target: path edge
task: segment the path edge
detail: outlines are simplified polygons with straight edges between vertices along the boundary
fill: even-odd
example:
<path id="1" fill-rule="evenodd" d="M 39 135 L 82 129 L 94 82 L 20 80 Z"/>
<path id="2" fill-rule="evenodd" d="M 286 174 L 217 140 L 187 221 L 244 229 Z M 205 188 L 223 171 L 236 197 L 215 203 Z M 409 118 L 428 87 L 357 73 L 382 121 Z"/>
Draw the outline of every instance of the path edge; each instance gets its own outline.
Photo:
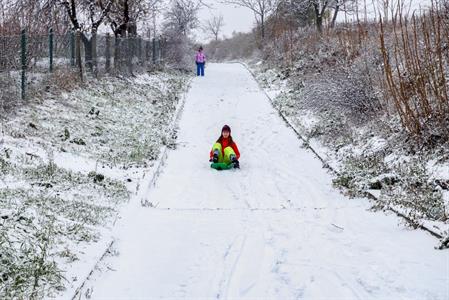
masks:
<path id="1" fill-rule="evenodd" d="M 159 154 L 154 164 L 145 172 L 137 186 L 134 195 L 127 204 L 129 205 L 132 200 L 141 200 L 140 196 L 146 191 L 154 186 L 158 177 L 161 173 L 166 160 L 169 148 L 166 144 L 160 150 Z M 115 242 L 114 237 L 111 237 L 109 242 L 105 244 L 108 245 L 97 260 L 93 265 L 85 278 L 83 279 L 75 290 L 72 296 L 68 298 L 72 300 L 81 299 L 81 293 L 85 285 L 89 280 L 95 271 L 95 270 L 110 251 Z M 183 112 L 187 97 L 188 92 L 193 78 L 189 78 L 186 87 L 186 91 L 183 93 L 174 113 L 173 118 L 167 128 L 167 136 L 171 135 L 177 126 Z M 113 228 L 115 224 L 120 213 L 118 213 L 113 223 Z M 141 189 L 142 184 L 145 184 L 146 189 Z"/>
<path id="2" fill-rule="evenodd" d="M 338 170 L 331 166 L 310 144 L 307 140 L 300 132 L 287 116 L 286 116 L 278 109 L 274 105 L 274 101 L 262 86 L 258 80 L 255 74 L 247 64 L 243 62 L 238 61 L 234 61 L 230 63 L 238 64 L 242 65 L 251 75 L 256 82 L 259 88 L 265 95 L 268 99 L 272 107 L 276 110 L 278 114 L 288 127 L 292 129 L 299 139 L 303 141 L 305 148 L 311 151 L 322 163 L 324 168 L 328 169 L 332 173 L 336 176 L 340 174 Z M 435 248 L 440 250 L 449 247 L 449 236 L 445 237 L 422 224 L 414 221 L 409 218 L 405 215 L 397 210 L 391 207 L 387 207 L 386 209 L 394 213 L 399 217 L 403 219 L 410 225 L 414 228 L 423 230 L 427 232 L 434 237 L 440 240 L 441 244 Z M 377 201 L 380 199 L 368 190 L 362 192 L 366 198 Z"/>

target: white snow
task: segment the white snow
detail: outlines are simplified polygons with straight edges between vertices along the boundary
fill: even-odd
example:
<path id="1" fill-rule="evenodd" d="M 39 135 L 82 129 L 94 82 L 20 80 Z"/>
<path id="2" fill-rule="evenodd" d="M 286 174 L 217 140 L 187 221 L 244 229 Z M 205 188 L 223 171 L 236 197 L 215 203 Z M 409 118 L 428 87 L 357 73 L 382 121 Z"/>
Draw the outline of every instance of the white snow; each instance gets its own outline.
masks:
<path id="1" fill-rule="evenodd" d="M 287 128 L 247 70 L 240 64 L 208 64 L 206 77 L 194 79 L 181 119 L 177 150 L 170 151 L 162 173 L 155 186 L 145 197 L 156 207 L 142 207 L 139 200 L 129 204 L 115 228 L 115 255 L 107 257 L 103 262 L 105 267 L 98 270 L 86 285 L 83 294 L 96 299 L 449 299 L 449 255 L 447 251 L 434 251 L 435 239 L 423 231 L 409 230 L 398 224 L 400 220 L 395 215 L 368 211 L 370 204 L 366 199 L 348 199 L 331 187 L 331 177 L 312 154 L 301 147 L 301 141 Z M 210 169 L 208 161 L 209 149 L 219 134 L 223 124 L 230 124 L 233 136 L 242 152 L 241 169 L 221 172 Z"/>
<path id="2" fill-rule="evenodd" d="M 146 73 L 127 78 L 116 78 L 90 79 L 81 86 L 73 86 L 73 90 L 59 94 L 56 90 L 31 99 L 24 105 L 19 105 L 12 113 L 2 117 L 0 136 L 0 268 L 0 299 L 29 299 L 33 293 L 38 300 L 45 296 L 60 299 L 70 298 L 105 252 L 112 241 L 111 230 L 118 214 L 130 198 L 140 197 L 136 192 L 142 180 L 147 180 L 158 172 L 160 160 L 155 158 L 166 156 L 166 150 L 174 141 L 173 120 L 182 106 L 180 99 L 187 87 L 190 76 L 168 69 L 164 72 Z M 84 140 L 85 144 L 81 145 L 73 142 L 75 138 Z M 41 272 L 42 263 L 53 268 Z M 97 182 L 96 175 L 105 177 Z M 50 241 L 48 247 L 44 241 Z"/>

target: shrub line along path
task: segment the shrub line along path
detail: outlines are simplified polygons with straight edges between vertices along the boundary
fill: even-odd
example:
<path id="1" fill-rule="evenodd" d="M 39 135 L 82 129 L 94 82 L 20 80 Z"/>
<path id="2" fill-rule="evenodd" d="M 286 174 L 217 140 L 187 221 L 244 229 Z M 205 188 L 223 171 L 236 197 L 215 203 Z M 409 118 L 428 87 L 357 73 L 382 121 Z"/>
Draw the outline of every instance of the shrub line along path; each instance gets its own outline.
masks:
<path id="1" fill-rule="evenodd" d="M 140 203 L 131 203 L 124 212 L 115 229 L 115 255 L 108 256 L 103 262 L 104 268 L 99 269 L 86 285 L 92 299 L 369 299 L 449 299 L 449 263 L 447 251 L 434 251 L 435 239 L 425 232 L 409 230 L 403 227 L 395 215 L 369 211 L 370 203 L 365 199 L 348 199 L 331 186 L 331 177 L 311 152 L 301 148 L 301 143 L 293 131 L 286 126 L 248 71 L 240 64 L 209 64 L 204 78 L 195 78 L 189 92 L 179 125 L 180 129 L 176 149 L 169 152 L 165 167 L 157 182 L 145 198 L 153 207 L 142 207 Z M 209 150 L 224 123 L 230 124 L 242 154 L 240 170 L 218 172 L 210 168 L 207 162 Z"/>

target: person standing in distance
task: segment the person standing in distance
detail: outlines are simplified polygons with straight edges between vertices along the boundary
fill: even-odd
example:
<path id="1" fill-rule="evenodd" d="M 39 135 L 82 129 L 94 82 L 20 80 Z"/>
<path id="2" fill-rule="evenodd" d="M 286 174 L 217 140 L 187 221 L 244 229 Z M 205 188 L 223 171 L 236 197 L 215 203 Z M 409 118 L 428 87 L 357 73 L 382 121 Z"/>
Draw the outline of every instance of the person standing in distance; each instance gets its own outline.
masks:
<path id="1" fill-rule="evenodd" d="M 204 72 L 206 61 L 206 56 L 203 51 L 203 47 L 199 47 L 197 54 L 196 52 L 195 60 L 197 67 L 197 76 L 204 76 Z"/>

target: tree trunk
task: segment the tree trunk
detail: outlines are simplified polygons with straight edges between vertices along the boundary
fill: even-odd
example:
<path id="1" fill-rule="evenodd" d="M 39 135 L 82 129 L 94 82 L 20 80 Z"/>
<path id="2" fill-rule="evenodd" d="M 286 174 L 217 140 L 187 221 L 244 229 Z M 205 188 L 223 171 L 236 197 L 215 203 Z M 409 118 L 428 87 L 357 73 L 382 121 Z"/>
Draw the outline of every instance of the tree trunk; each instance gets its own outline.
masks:
<path id="1" fill-rule="evenodd" d="M 321 15 L 317 15 L 319 16 L 316 16 L 316 25 L 317 29 L 320 34 L 322 33 L 323 23 L 323 19 Z"/>
<path id="2" fill-rule="evenodd" d="M 116 35 L 115 37 L 114 46 L 114 68 L 116 72 L 122 71 L 121 70 L 121 41 L 120 37 Z"/>
<path id="3" fill-rule="evenodd" d="M 91 48 L 92 64 L 92 70 L 95 77 L 99 76 L 98 75 L 97 53 L 97 33 L 96 31 L 92 33 L 92 35 L 90 43 Z"/>
<path id="4" fill-rule="evenodd" d="M 81 36 L 84 47 L 85 61 L 85 65 L 88 70 L 93 71 L 92 51 L 92 41 L 85 36 L 85 34 L 81 34 Z"/>
<path id="5" fill-rule="evenodd" d="M 331 23 L 331 26 L 329 27 L 334 28 L 336 23 L 337 15 L 339 11 L 340 7 L 338 4 L 335 8 L 333 16 Z"/>
<path id="6" fill-rule="evenodd" d="M 318 32 L 321 34 L 323 30 L 323 16 L 326 10 L 327 4 L 327 2 L 323 4 L 323 5 L 320 10 L 320 7 L 318 3 L 314 3 L 313 5 L 315 17 L 316 27 Z"/>
<path id="7" fill-rule="evenodd" d="M 92 47 L 92 41 L 90 40 L 86 41 L 88 42 L 84 42 L 85 57 L 85 61 L 86 67 L 89 71 L 93 71 L 93 66 Z"/>
<path id="8" fill-rule="evenodd" d="M 321 33 L 322 31 L 322 16 L 321 18 L 319 7 L 317 3 L 314 3 L 313 6 L 314 10 L 315 22 L 316 27 L 318 32 Z"/>

